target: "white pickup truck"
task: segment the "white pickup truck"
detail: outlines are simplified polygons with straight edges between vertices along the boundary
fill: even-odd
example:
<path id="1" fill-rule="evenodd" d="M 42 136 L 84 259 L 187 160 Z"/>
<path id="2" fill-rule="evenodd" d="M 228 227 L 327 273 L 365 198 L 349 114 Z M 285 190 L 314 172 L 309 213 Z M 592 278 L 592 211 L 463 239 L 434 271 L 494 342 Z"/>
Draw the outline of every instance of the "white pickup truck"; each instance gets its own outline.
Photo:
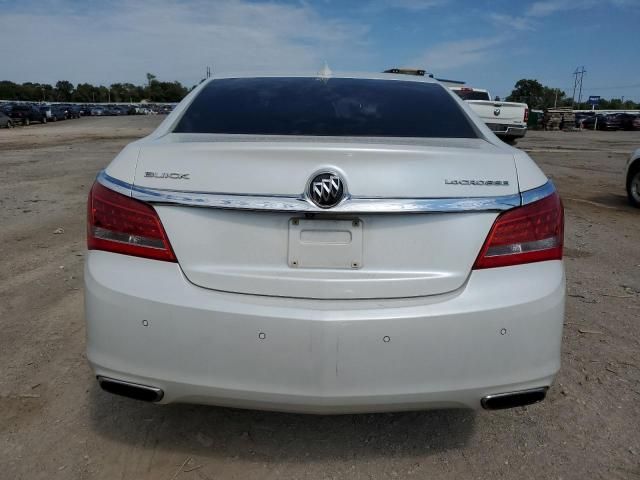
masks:
<path id="1" fill-rule="evenodd" d="M 472 109 L 487 125 L 495 134 L 507 143 L 514 143 L 519 138 L 523 137 L 526 133 L 529 110 L 527 104 L 521 103 L 497 101 L 493 101 L 488 91 L 483 89 L 472 88 L 464 86 L 451 86 L 451 90 L 455 92 L 460 98 L 467 102 Z"/>

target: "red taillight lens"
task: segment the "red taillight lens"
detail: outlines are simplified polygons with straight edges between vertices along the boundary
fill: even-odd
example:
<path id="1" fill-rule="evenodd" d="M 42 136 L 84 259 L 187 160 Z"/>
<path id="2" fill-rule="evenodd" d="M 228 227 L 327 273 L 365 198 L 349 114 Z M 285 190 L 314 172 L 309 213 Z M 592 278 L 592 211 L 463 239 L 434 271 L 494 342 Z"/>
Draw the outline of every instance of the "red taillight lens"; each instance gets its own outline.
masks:
<path id="1" fill-rule="evenodd" d="M 96 182 L 91 189 L 88 202 L 87 235 L 88 250 L 101 250 L 147 258 L 175 262 L 176 258 L 174 254 L 159 217 L 154 209 L 149 205 L 113 191 Z"/>
<path id="2" fill-rule="evenodd" d="M 529 115 L 529 109 L 527 108 L 525 108 L 524 117 L 523 121 L 526 123 L 528 121 Z"/>
<path id="3" fill-rule="evenodd" d="M 478 269 L 508 266 L 550 260 L 562 260 L 564 220 L 562 203 L 558 195 L 555 191 L 552 195 L 527 205 L 510 210 L 498 216 L 477 258 L 473 268 Z"/>

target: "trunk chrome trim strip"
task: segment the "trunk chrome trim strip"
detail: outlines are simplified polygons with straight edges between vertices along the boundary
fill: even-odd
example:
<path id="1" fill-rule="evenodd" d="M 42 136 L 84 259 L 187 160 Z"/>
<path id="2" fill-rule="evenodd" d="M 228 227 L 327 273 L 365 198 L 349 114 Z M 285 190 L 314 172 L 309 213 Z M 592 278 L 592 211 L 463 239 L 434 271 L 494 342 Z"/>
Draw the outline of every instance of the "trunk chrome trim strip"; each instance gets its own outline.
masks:
<path id="1" fill-rule="evenodd" d="M 522 205 L 526 205 L 542 199 L 556 192 L 555 184 L 549 179 L 545 184 L 539 187 L 529 190 L 525 191 L 521 193 L 522 201 Z"/>
<path id="2" fill-rule="evenodd" d="M 97 181 L 107 188 L 139 200 L 156 204 L 167 204 L 214 208 L 246 210 L 259 210 L 279 212 L 340 213 L 436 213 L 482 211 L 503 211 L 539 200 L 553 193 L 555 189 L 551 180 L 540 187 L 518 194 L 489 197 L 432 198 L 369 198 L 349 196 L 333 209 L 322 209 L 307 200 L 303 194 L 297 196 L 259 195 L 196 192 L 154 189 L 132 185 L 110 176 L 103 170 L 97 175 Z"/>

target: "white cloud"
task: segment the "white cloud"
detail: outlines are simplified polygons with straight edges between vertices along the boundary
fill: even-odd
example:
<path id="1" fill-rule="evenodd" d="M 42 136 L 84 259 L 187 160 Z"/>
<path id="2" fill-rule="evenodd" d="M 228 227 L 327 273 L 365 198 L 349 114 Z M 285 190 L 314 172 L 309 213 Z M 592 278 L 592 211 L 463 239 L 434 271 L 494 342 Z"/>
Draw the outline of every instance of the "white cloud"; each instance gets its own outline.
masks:
<path id="1" fill-rule="evenodd" d="M 580 8 L 582 2 L 578 1 L 556 0 L 543 0 L 532 3 L 526 11 L 526 16 L 537 17 L 542 17 L 550 15 L 559 11 L 567 10 L 575 8 Z"/>
<path id="2" fill-rule="evenodd" d="M 366 8 L 367 10 L 377 12 L 389 9 L 395 9 L 406 10 L 416 12 L 430 9 L 436 7 L 442 6 L 448 3 L 450 0 L 374 0 L 368 4 Z"/>
<path id="3" fill-rule="evenodd" d="M 493 24 L 501 28 L 505 28 L 516 31 L 532 31 L 537 29 L 542 19 L 560 12 L 565 12 L 575 10 L 584 10 L 597 7 L 606 8 L 614 7 L 619 8 L 632 7 L 636 7 L 640 6 L 639 0 L 539 0 L 534 2 L 519 16 L 497 13 L 491 13 L 488 17 Z"/>
<path id="4" fill-rule="evenodd" d="M 488 16 L 496 26 L 509 28 L 518 31 L 531 31 L 536 30 L 531 20 L 525 17 L 520 17 L 497 13 L 493 13 Z"/>
<path id="5" fill-rule="evenodd" d="M 367 42 L 368 28 L 360 23 L 323 17 L 309 6 L 272 3 L 254 3 L 244 0 L 234 0 L 227 2 L 209 2 L 205 0 L 189 0 L 179 3 L 173 0 L 140 0 L 135 2 L 115 1 L 103 4 L 99 12 L 75 11 L 66 10 L 60 14 L 17 13 L 0 13 L 0 61 L 2 77 L 16 81 L 52 81 L 66 79 L 75 82 L 111 83 L 121 81 L 143 82 L 146 71 L 154 73 L 162 80 L 179 80 L 190 86 L 204 76 L 205 65 L 211 65 L 214 72 L 245 71 L 318 70 L 326 59 L 331 65 L 334 58 L 348 66 L 361 64 L 367 57 Z"/>
<path id="6" fill-rule="evenodd" d="M 420 66 L 428 71 L 437 73 L 456 68 L 476 64 L 486 60 L 497 50 L 497 46 L 504 42 L 505 38 L 501 36 L 492 37 L 469 39 L 442 43 L 435 45 L 426 51 L 412 63 Z"/>
<path id="7" fill-rule="evenodd" d="M 611 6 L 619 8 L 636 7 L 640 6 L 639 0 L 539 0 L 530 5 L 524 14 L 529 17 L 537 17 L 539 18 L 549 16 L 558 12 L 573 10 L 583 10 L 591 8 L 610 8 Z"/>
<path id="8" fill-rule="evenodd" d="M 446 3 L 446 0 L 386 0 L 386 2 L 390 7 L 411 10 L 416 11 L 429 9 L 434 7 L 441 6 Z"/>

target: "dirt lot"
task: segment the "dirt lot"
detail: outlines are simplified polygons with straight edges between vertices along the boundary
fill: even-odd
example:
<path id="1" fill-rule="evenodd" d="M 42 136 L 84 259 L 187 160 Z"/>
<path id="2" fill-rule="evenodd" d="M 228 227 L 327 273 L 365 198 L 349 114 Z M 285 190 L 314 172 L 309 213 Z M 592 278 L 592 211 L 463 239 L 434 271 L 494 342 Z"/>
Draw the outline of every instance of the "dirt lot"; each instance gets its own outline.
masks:
<path id="1" fill-rule="evenodd" d="M 499 412 L 448 411 L 324 417 L 244 411 L 186 405 L 156 406 L 111 396 L 99 390 L 85 360 L 82 294 L 85 198 L 94 177 L 126 143 L 151 131 L 160 117 L 113 117 L 86 119 L 0 131 L 0 479 L 91 479 L 348 478 L 581 478 L 640 478 L 640 211 L 629 208 L 624 197 L 622 173 L 629 152 L 640 145 L 640 132 L 531 132 L 520 144 L 555 181 L 564 199 L 567 214 L 566 253 L 568 296 L 562 370 L 546 402 L 531 407 Z"/>

